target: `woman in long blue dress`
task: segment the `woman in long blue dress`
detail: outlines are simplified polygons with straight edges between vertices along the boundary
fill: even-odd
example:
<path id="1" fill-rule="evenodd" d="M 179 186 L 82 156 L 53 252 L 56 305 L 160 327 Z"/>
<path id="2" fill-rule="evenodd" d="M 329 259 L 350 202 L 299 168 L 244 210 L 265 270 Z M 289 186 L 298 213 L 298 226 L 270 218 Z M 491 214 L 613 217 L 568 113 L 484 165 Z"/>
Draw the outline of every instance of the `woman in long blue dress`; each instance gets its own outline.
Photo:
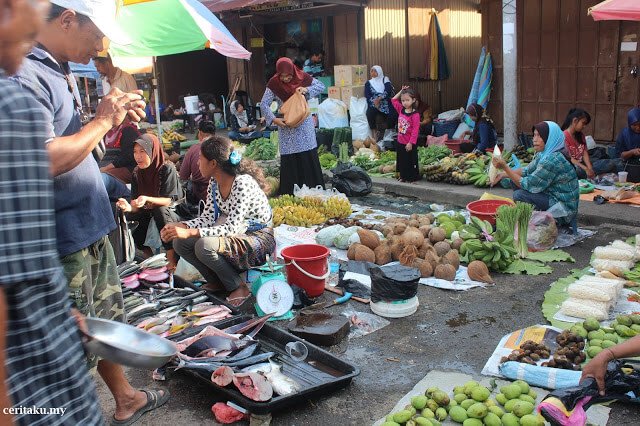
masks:
<path id="1" fill-rule="evenodd" d="M 316 97 L 325 89 L 324 84 L 296 67 L 289 58 L 280 58 L 276 64 L 276 73 L 269 81 L 260 105 L 262 115 L 266 120 L 267 125 L 275 124 L 278 128 L 278 135 L 281 159 L 280 170 L 280 185 L 279 194 L 293 194 L 294 184 L 301 186 L 305 184 L 309 187 L 324 186 L 324 180 L 317 152 L 317 143 L 313 119 L 310 115 L 298 127 L 289 127 L 282 118 L 276 117 L 270 107 L 274 100 L 284 103 L 297 91 L 310 97 Z"/>

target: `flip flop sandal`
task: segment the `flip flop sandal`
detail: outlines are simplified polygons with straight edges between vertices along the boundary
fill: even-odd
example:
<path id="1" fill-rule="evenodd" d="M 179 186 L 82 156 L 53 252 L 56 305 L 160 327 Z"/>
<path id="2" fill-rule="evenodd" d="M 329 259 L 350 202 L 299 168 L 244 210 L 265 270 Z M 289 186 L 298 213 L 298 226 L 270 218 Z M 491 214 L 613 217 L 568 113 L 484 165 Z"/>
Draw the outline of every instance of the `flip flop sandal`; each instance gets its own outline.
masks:
<path id="1" fill-rule="evenodd" d="M 128 418 L 123 420 L 118 420 L 112 417 L 111 426 L 128 426 L 133 424 L 142 417 L 142 415 L 163 405 L 169 400 L 169 393 L 167 390 L 163 390 L 162 396 L 158 390 L 148 390 L 141 389 L 147 396 L 147 403 Z"/>
<path id="2" fill-rule="evenodd" d="M 248 295 L 243 297 L 226 298 L 226 302 L 236 308 L 240 308 L 251 296 L 251 294 Z M 232 303 L 235 301 L 242 301 L 238 304 Z"/>

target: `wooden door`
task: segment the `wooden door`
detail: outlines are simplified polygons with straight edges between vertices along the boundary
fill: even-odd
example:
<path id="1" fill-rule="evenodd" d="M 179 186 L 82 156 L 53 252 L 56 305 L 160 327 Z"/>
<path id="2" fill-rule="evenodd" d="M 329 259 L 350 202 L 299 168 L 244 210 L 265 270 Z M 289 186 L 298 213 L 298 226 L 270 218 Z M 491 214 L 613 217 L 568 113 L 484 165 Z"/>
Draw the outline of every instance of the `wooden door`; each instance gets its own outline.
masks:
<path id="1" fill-rule="evenodd" d="M 618 59 L 617 74 L 616 97 L 614 136 L 615 137 L 619 131 L 627 125 L 627 114 L 630 109 L 640 104 L 640 48 L 638 47 L 640 35 L 640 23 L 632 21 L 620 21 L 620 42 L 618 46 Z"/>

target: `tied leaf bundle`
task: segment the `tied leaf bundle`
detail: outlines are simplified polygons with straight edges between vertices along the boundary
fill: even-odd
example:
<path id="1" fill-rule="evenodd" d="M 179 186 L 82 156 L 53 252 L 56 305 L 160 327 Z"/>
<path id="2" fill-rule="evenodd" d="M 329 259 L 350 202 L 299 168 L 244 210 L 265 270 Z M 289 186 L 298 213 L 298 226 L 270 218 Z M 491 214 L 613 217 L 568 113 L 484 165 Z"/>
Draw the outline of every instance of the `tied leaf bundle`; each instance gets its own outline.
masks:
<path id="1" fill-rule="evenodd" d="M 518 223 L 517 246 L 518 253 L 521 258 L 526 258 L 528 254 L 527 238 L 528 236 L 528 228 L 529 222 L 533 213 L 533 205 L 528 203 L 520 202 L 516 202 L 516 209 L 518 212 Z"/>
<path id="2" fill-rule="evenodd" d="M 348 144 L 346 143 L 341 143 L 339 146 L 339 156 L 338 158 L 340 162 L 345 163 L 349 162 L 349 153 Z"/>
<path id="3" fill-rule="evenodd" d="M 517 201 L 515 205 L 503 205 L 498 208 L 497 213 L 496 225 L 498 230 L 505 234 L 514 236 L 514 245 L 520 258 L 526 258 L 528 255 L 528 249 L 527 242 L 529 222 L 533 212 L 533 206 L 530 204 Z"/>

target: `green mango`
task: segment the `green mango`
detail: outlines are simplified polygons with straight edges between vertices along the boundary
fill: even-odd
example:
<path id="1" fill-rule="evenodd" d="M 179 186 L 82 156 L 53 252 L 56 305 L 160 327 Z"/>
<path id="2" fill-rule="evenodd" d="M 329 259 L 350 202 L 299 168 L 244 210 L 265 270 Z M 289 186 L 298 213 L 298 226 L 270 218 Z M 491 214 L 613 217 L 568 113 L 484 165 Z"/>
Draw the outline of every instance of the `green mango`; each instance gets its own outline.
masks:
<path id="1" fill-rule="evenodd" d="M 475 401 L 482 402 L 486 401 L 489 397 L 491 392 L 486 387 L 482 386 L 478 386 L 473 389 L 471 393 L 471 396 Z"/>
<path id="2" fill-rule="evenodd" d="M 634 323 L 633 322 L 632 318 L 628 315 L 619 315 L 615 318 L 619 325 L 620 324 L 626 326 L 630 326 Z"/>
<path id="3" fill-rule="evenodd" d="M 434 418 L 428 420 L 430 421 L 432 426 L 441 426 L 441 423 L 437 420 Z"/>
<path id="4" fill-rule="evenodd" d="M 543 418 L 540 416 L 531 414 L 527 414 L 520 419 L 520 425 L 523 426 L 544 426 L 545 423 Z"/>
<path id="5" fill-rule="evenodd" d="M 483 422 L 481 420 L 474 418 L 469 418 L 463 422 L 463 426 L 483 426 Z"/>
<path id="6" fill-rule="evenodd" d="M 589 346 L 589 347 L 587 350 L 587 355 L 591 358 L 593 358 L 599 353 L 603 350 L 603 348 L 599 346 Z"/>
<path id="7" fill-rule="evenodd" d="M 458 423 L 463 423 L 468 417 L 466 410 L 460 406 L 456 406 L 451 408 L 452 409 L 448 412 L 452 420 Z"/>
<path id="8" fill-rule="evenodd" d="M 444 408 L 447 408 L 447 412 L 451 407 L 459 405 L 458 404 L 458 402 L 453 399 L 452 401 L 451 399 L 449 405 Z"/>
<path id="9" fill-rule="evenodd" d="M 431 398 L 432 394 L 437 391 L 440 390 L 438 387 L 429 387 L 425 392 L 425 396 Z"/>
<path id="10" fill-rule="evenodd" d="M 530 391 L 530 387 L 528 383 L 522 380 L 517 380 L 512 383 L 519 386 L 522 394 L 526 394 Z"/>
<path id="11" fill-rule="evenodd" d="M 512 412 L 513 410 L 514 405 L 518 402 L 522 402 L 518 399 L 511 399 L 513 400 L 508 400 L 506 404 L 504 406 L 506 412 Z"/>
<path id="12" fill-rule="evenodd" d="M 455 386 L 453 390 L 453 394 L 456 395 L 460 394 L 464 394 L 464 387 L 462 386 Z"/>
<path id="13" fill-rule="evenodd" d="M 490 399 L 486 399 L 488 400 L 484 401 L 484 404 L 489 408 L 493 406 L 496 406 L 497 404 L 496 402 Z"/>
<path id="14" fill-rule="evenodd" d="M 575 325 L 570 328 L 570 330 L 571 332 L 581 337 L 586 338 L 587 338 L 588 332 L 583 326 L 577 325 Z"/>
<path id="15" fill-rule="evenodd" d="M 588 334 L 588 340 L 590 341 L 594 339 L 598 339 L 603 340 L 604 338 L 605 332 L 602 330 L 596 330 L 594 331 L 590 331 Z"/>
<path id="16" fill-rule="evenodd" d="M 483 421 L 484 425 L 489 426 L 501 426 L 502 424 L 500 417 L 490 412 L 483 418 Z"/>
<path id="17" fill-rule="evenodd" d="M 631 329 L 637 332 L 640 332 L 640 324 L 634 324 L 630 326 Z"/>
<path id="18" fill-rule="evenodd" d="M 597 319 L 593 317 L 589 317 L 582 323 L 582 327 L 589 332 L 592 331 L 598 330 L 600 328 L 600 324 L 598 320 Z"/>
<path id="19" fill-rule="evenodd" d="M 638 333 L 629 327 L 625 325 L 619 325 L 615 327 L 615 329 L 617 334 L 622 337 L 632 337 L 634 336 Z"/>
<path id="20" fill-rule="evenodd" d="M 413 413 L 409 410 L 403 410 L 398 412 L 393 415 L 393 420 L 397 423 L 398 423 L 402 424 L 407 422 L 415 413 Z"/>
<path id="21" fill-rule="evenodd" d="M 515 415 L 511 413 L 507 413 L 502 416 L 501 421 L 503 425 L 504 426 L 519 426 L 520 424 L 519 418 Z"/>
<path id="22" fill-rule="evenodd" d="M 430 420 L 424 417 L 419 416 L 414 418 L 416 425 L 421 426 L 431 426 L 432 424 Z"/>
<path id="23" fill-rule="evenodd" d="M 496 398 L 495 398 L 498 403 L 504 406 L 508 400 L 506 397 L 503 393 L 500 393 L 496 395 Z"/>
<path id="24" fill-rule="evenodd" d="M 467 396 L 463 393 L 458 394 L 454 395 L 454 402 L 455 400 L 458 404 L 462 402 L 467 399 Z"/>
<path id="25" fill-rule="evenodd" d="M 407 410 L 411 412 L 411 416 L 414 416 L 417 412 L 417 410 L 410 404 L 409 404 L 403 408 L 405 409 L 403 410 Z"/>
<path id="26" fill-rule="evenodd" d="M 518 398 L 523 392 L 520 386 L 516 384 L 510 384 L 512 385 L 505 386 L 501 389 L 501 393 L 503 393 L 506 397 L 506 398 L 510 400 Z"/>
<path id="27" fill-rule="evenodd" d="M 432 411 L 435 412 L 439 406 L 436 401 L 432 400 L 434 399 L 429 399 L 427 402 L 426 406 Z"/>
<path id="28" fill-rule="evenodd" d="M 614 342 L 609 340 L 603 340 L 601 346 L 604 349 L 606 349 L 616 345 L 617 343 Z"/>
<path id="29" fill-rule="evenodd" d="M 614 333 L 605 333 L 604 339 L 602 340 L 607 340 L 611 341 L 615 343 L 618 343 L 619 341 L 618 335 L 617 335 Z M 595 346 L 599 346 L 601 345 L 597 345 Z"/>
<path id="30" fill-rule="evenodd" d="M 529 402 L 533 404 L 535 404 L 535 399 L 531 397 L 527 394 L 522 394 L 524 395 L 520 395 L 520 396 L 518 399 Z"/>
<path id="31" fill-rule="evenodd" d="M 393 422 L 393 418 L 394 414 L 392 413 L 388 414 L 385 418 L 385 421 L 388 422 Z"/>
<path id="32" fill-rule="evenodd" d="M 411 403 L 413 407 L 417 410 L 421 410 L 425 408 L 428 398 L 424 395 L 419 395 L 411 398 Z"/>
<path id="33" fill-rule="evenodd" d="M 640 314 L 631 314 L 630 317 L 634 325 L 640 325 Z"/>
<path id="34" fill-rule="evenodd" d="M 596 346 L 601 347 L 602 345 L 602 341 L 604 340 L 598 339 L 592 339 L 594 340 L 589 340 L 588 344 L 590 345 L 588 346 Z"/>
<path id="35" fill-rule="evenodd" d="M 537 399 L 537 394 L 534 390 L 530 390 L 528 394 L 531 397 L 535 400 Z"/>
<path id="36" fill-rule="evenodd" d="M 496 406 L 491 406 L 493 407 L 489 407 L 489 412 L 494 414 L 498 416 L 500 419 L 505 414 L 503 410 L 500 407 Z"/>
<path id="37" fill-rule="evenodd" d="M 460 406 L 466 410 L 474 404 L 476 403 L 476 401 L 472 399 L 466 399 L 466 400 L 459 404 L 459 406 Z"/>
<path id="38" fill-rule="evenodd" d="M 526 401 L 518 401 L 514 404 L 512 413 L 519 417 L 523 417 L 525 415 L 530 414 L 533 412 L 534 408 L 534 404 L 531 403 Z"/>
<path id="39" fill-rule="evenodd" d="M 400 424 L 392 421 L 387 421 L 383 423 L 382 426 L 400 426 Z"/>
<path id="40" fill-rule="evenodd" d="M 439 391 L 435 391 L 432 395 L 432 399 L 440 406 L 445 406 L 449 404 L 450 400 L 449 396 L 444 391 L 438 390 Z"/>
<path id="41" fill-rule="evenodd" d="M 472 405 L 467 409 L 467 415 L 471 418 L 481 419 L 485 417 L 486 416 L 488 412 L 488 407 L 484 404 L 480 403 L 476 403 Z"/>
<path id="42" fill-rule="evenodd" d="M 441 407 L 437 409 L 435 413 L 435 418 L 439 420 L 440 421 L 442 421 L 446 419 L 448 414 L 445 408 Z"/>
<path id="43" fill-rule="evenodd" d="M 421 412 L 421 416 L 427 418 L 434 418 L 435 416 L 434 412 L 430 409 L 428 408 L 424 408 Z"/>

